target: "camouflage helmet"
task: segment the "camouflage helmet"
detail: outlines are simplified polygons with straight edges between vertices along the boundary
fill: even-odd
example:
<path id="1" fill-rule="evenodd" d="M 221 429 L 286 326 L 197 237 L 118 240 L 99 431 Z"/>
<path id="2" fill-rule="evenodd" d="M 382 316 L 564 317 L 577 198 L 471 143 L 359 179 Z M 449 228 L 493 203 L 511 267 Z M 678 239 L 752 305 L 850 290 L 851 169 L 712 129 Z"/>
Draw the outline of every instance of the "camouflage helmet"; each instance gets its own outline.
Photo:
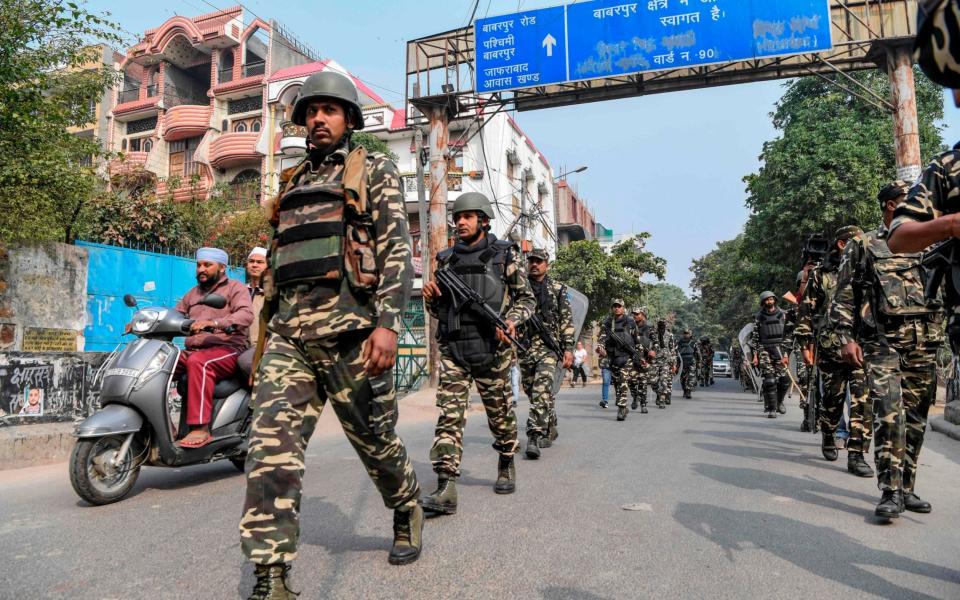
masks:
<path id="1" fill-rule="evenodd" d="M 354 130 L 361 130 L 365 126 L 357 88 L 349 77 L 334 71 L 327 70 L 310 76 L 305 80 L 301 87 L 295 102 L 292 118 L 294 125 L 306 126 L 306 115 L 308 104 L 312 101 L 324 98 L 336 100 L 344 104 L 344 108 L 348 114 L 352 116 L 354 123 Z"/>
<path id="2" fill-rule="evenodd" d="M 647 310 L 646 307 L 642 306 L 634 306 L 632 309 L 632 314 L 643 314 L 646 318 L 647 314 Z"/>
<path id="3" fill-rule="evenodd" d="M 914 56 L 922 71 L 933 81 L 942 86 L 953 89 L 960 89 L 960 23 L 960 0 L 921 0 L 918 4 L 918 13 L 917 17 L 918 31 L 914 44 Z"/>
<path id="4" fill-rule="evenodd" d="M 477 192 L 468 192 L 459 196 L 455 201 L 452 208 L 452 214 L 455 215 L 461 212 L 468 211 L 477 211 L 482 213 L 490 219 L 494 219 L 494 213 L 490 201 L 484 194 Z"/>
<path id="5" fill-rule="evenodd" d="M 854 225 L 847 225 L 849 226 L 844 226 L 837 229 L 834 236 L 835 241 L 846 241 L 854 237 L 863 233 L 862 229 L 858 226 Z"/>
<path id="6" fill-rule="evenodd" d="M 772 292 L 768 290 L 761 293 L 759 297 L 759 301 L 761 305 L 768 299 L 771 298 L 776 298 L 776 295 Z"/>

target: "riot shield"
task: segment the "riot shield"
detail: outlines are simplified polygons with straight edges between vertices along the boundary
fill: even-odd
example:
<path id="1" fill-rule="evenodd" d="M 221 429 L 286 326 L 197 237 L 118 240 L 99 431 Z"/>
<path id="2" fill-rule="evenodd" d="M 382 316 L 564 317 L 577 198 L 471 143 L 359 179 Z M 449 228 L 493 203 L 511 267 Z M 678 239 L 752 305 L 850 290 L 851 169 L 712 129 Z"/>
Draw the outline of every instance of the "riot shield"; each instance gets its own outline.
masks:
<path id="1" fill-rule="evenodd" d="M 589 306 L 589 302 L 587 297 L 572 287 L 567 286 L 567 296 L 570 302 L 572 313 L 572 318 L 575 331 L 573 340 L 578 340 L 586 317 Z M 563 378 L 566 371 L 561 367 L 556 370 L 552 392 L 553 397 L 557 395 L 562 385 Z"/>
<path id="2" fill-rule="evenodd" d="M 754 323 L 749 323 L 741 329 L 738 335 L 738 339 L 743 353 L 743 370 L 749 378 L 759 397 L 761 386 L 760 376 L 757 370 L 753 365 L 754 349 L 750 346 L 751 337 L 754 327 Z"/>

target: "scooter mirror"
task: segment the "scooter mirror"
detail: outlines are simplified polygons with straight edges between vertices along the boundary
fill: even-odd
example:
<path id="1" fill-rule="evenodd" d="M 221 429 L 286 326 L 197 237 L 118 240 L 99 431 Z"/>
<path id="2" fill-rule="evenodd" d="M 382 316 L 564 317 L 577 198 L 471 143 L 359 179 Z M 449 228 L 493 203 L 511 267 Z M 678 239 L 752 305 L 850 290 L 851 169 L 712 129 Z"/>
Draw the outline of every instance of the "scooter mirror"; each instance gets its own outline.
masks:
<path id="1" fill-rule="evenodd" d="M 133 308 L 137 308 L 137 300 L 132 294 L 127 294 L 123 296 L 124 304 L 129 307 Z"/>
<path id="2" fill-rule="evenodd" d="M 221 309 L 227 305 L 227 301 L 222 295 L 210 293 L 203 297 L 203 299 L 198 303 L 204 305 L 217 309 Z"/>

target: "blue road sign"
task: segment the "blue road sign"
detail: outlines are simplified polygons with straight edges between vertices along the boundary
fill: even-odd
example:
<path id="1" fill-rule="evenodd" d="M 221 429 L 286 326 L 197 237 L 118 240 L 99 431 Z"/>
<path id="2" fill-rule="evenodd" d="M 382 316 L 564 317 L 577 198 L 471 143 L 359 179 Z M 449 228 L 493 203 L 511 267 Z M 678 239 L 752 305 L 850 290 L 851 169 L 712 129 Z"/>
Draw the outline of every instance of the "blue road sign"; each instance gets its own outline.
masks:
<path id="1" fill-rule="evenodd" d="M 562 82 L 567 79 L 565 11 L 563 6 L 527 11 L 504 16 L 477 20 L 475 24 L 476 90 L 481 93 L 512 89 L 517 89 Z"/>
<path id="2" fill-rule="evenodd" d="M 480 20 L 476 26 L 476 90 L 481 93 L 556 83 L 793 54 L 825 51 L 832 48 L 829 0 L 639 0 L 635 2 L 620 0 L 596 0 Z"/>

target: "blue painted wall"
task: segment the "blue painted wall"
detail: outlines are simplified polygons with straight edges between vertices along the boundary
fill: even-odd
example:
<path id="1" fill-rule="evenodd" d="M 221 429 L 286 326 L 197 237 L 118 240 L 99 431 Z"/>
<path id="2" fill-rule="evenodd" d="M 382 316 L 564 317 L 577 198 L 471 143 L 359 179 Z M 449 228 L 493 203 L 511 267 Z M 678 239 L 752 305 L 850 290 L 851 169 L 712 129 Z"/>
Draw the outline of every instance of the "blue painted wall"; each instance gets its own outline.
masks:
<path id="1" fill-rule="evenodd" d="M 77 241 L 76 246 L 84 247 L 89 253 L 87 292 L 87 325 L 84 332 L 86 351 L 112 351 L 123 339 L 124 326 L 130 319 L 135 309 L 127 307 L 123 302 L 123 296 L 128 293 L 134 295 L 142 306 L 153 305 L 171 307 L 190 289 L 196 285 L 194 259 L 127 248 Z M 242 268 L 230 267 L 227 272 L 229 277 L 243 281 L 244 273 Z"/>

